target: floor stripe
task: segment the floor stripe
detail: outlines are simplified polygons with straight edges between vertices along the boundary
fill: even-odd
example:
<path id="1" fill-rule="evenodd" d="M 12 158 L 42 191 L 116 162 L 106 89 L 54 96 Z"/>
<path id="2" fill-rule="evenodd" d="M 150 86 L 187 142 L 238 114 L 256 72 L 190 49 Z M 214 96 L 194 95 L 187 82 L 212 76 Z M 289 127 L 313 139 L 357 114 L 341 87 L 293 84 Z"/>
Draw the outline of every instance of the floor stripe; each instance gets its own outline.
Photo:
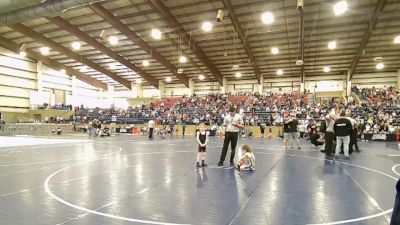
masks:
<path id="1" fill-rule="evenodd" d="M 399 171 L 398 173 L 396 169 L 399 165 L 400 167 L 400 164 L 397 164 L 392 167 L 392 171 L 397 175 L 400 176 L 400 174 Z"/>
<path id="2" fill-rule="evenodd" d="M 358 183 L 355 179 L 345 168 L 341 167 L 346 175 L 350 178 L 359 189 L 366 195 L 368 199 L 371 204 L 372 205 L 381 212 L 385 212 L 384 211 L 380 206 L 376 200 Z M 388 223 L 390 223 L 390 219 L 386 213 L 385 215 L 383 215 L 385 219 L 386 219 Z"/>
<path id="3" fill-rule="evenodd" d="M 279 163 L 284 157 L 282 157 L 278 159 L 266 174 L 263 178 L 257 185 L 255 189 L 246 201 L 241 208 L 237 213 L 231 220 L 228 224 L 228 225 L 232 225 L 233 223 L 239 216 L 246 207 L 250 201 L 257 191 L 259 186 L 272 171 Z"/>
<path id="4" fill-rule="evenodd" d="M 53 198 L 63 204 L 68 206 L 85 212 L 115 219 L 123 220 L 132 222 L 136 222 L 148 224 L 165 225 L 179 225 L 176 223 L 160 222 L 147 220 L 143 220 L 125 217 L 113 215 L 111 214 L 100 212 L 82 207 L 82 206 L 75 205 L 64 200 L 57 196 L 50 190 L 49 185 L 50 180 L 56 175 L 61 172 L 70 168 L 90 162 L 91 161 L 85 162 L 75 164 L 58 170 L 45 179 L 44 186 L 45 192 Z M 392 212 L 393 208 L 382 212 L 368 216 L 345 220 L 316 224 L 307 224 L 310 225 L 330 225 L 351 223 L 366 220 L 383 216 Z M 393 179 L 397 181 L 397 178 L 383 172 L 362 166 L 344 162 L 340 161 L 335 161 L 335 163 L 352 166 L 363 169 L 380 174 Z M 163 152 L 141 153 L 135 153 L 123 156 L 144 155 L 160 154 L 183 153 L 193 153 L 193 151 L 176 151 L 172 152 Z M 330 160 L 322 158 L 308 156 L 304 156 L 289 154 L 282 154 L 282 155 L 301 158 L 315 159 L 325 161 L 331 162 L 334 160 Z M 272 153 L 267 153 L 259 152 L 259 154 L 270 154 Z M 148 190 L 142 190 L 144 192 Z M 96 159 L 92 161 L 97 161 Z"/>

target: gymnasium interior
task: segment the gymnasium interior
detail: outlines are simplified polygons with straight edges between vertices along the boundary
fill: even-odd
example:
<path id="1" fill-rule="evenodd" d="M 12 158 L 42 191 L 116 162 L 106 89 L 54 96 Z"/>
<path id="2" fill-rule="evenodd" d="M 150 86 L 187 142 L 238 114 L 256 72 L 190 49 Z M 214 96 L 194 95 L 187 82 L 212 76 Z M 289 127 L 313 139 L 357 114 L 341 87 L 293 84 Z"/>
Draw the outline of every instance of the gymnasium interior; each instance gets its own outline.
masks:
<path id="1" fill-rule="evenodd" d="M 400 0 L 0 0 L 0 225 L 96 225 L 127 224 L 184 225 L 332 225 L 336 224 L 367 225 L 400 225 L 400 182 L 396 185 L 400 176 Z"/>

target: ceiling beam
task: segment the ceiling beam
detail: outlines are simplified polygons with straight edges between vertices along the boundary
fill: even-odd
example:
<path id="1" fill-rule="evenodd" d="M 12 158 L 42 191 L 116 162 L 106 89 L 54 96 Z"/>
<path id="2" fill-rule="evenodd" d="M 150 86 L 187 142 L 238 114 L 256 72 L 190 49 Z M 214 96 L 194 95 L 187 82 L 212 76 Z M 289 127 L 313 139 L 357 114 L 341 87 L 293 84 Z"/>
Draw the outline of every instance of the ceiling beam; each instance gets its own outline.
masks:
<path id="1" fill-rule="evenodd" d="M 65 47 L 37 32 L 24 25 L 20 24 L 9 25 L 10 29 L 11 28 L 25 35 L 25 36 L 29 37 L 42 44 L 48 46 L 48 47 L 65 55 L 70 58 L 82 63 L 108 76 L 117 82 L 121 84 L 131 90 L 131 82 L 128 80 L 119 76 L 111 71 L 102 67 L 91 60 L 85 57 L 80 55 L 73 51 Z"/>
<path id="2" fill-rule="evenodd" d="M 224 7 L 228 9 L 229 15 L 229 16 L 236 31 L 244 47 L 244 49 L 249 59 L 256 77 L 258 84 L 262 84 L 260 80 L 262 75 L 257 65 L 256 66 L 256 61 L 248 42 L 247 41 L 247 36 L 243 31 L 240 25 L 240 23 L 235 13 L 232 5 L 229 0 L 223 0 Z"/>
<path id="3" fill-rule="evenodd" d="M 60 70 L 63 69 L 65 70 L 67 74 L 76 76 L 79 79 L 89 84 L 102 89 L 107 90 L 108 85 L 91 77 L 79 71 L 58 62 L 54 60 L 44 56 L 34 51 L 30 50 L 26 49 L 28 50 L 23 50 L 27 53 L 27 57 L 31 58 L 37 61 L 41 61 L 46 65 L 56 70 Z M 1 36 L 0 37 L 0 46 L 11 51 L 16 53 L 19 54 L 21 46 L 21 45 L 18 44 L 12 41 Z"/>
<path id="4" fill-rule="evenodd" d="M 130 40 L 138 45 L 140 48 L 159 62 L 165 67 L 183 83 L 187 87 L 189 87 L 189 79 L 183 74 L 177 74 L 177 70 L 173 64 L 172 64 L 164 57 L 157 51 L 147 43 L 138 35 L 133 31 L 126 25 L 124 24 L 105 8 L 99 4 L 93 4 L 88 7 L 91 9 L 123 34 Z"/>
<path id="5" fill-rule="evenodd" d="M 158 89 L 159 83 L 158 85 L 158 80 L 148 74 L 140 68 L 108 47 L 107 47 L 86 33 L 62 18 L 57 16 L 58 17 L 47 17 L 46 19 L 63 29 L 74 35 L 82 41 L 83 41 L 90 45 L 104 54 L 117 61 L 126 67 L 137 73 L 139 75 L 149 83 Z"/>
<path id="6" fill-rule="evenodd" d="M 382 12 L 385 6 L 387 1 L 385 0 L 380 0 L 377 2 L 368 25 L 367 29 L 366 29 L 361 42 L 357 50 L 357 52 L 352 62 L 349 72 L 349 79 L 351 80 L 355 72 L 358 63 L 362 55 L 364 50 L 366 47 L 379 19 L 380 19 Z"/>
<path id="7" fill-rule="evenodd" d="M 218 81 L 222 86 L 222 76 L 216 67 L 212 63 L 200 47 L 196 45 L 195 41 L 193 40 L 187 32 L 179 23 L 175 17 L 162 2 L 161 0 L 147 0 L 151 4 L 166 21 L 170 27 L 174 27 L 174 32 L 181 36 L 186 44 L 190 48 L 192 52 L 206 67 L 211 73 Z"/>

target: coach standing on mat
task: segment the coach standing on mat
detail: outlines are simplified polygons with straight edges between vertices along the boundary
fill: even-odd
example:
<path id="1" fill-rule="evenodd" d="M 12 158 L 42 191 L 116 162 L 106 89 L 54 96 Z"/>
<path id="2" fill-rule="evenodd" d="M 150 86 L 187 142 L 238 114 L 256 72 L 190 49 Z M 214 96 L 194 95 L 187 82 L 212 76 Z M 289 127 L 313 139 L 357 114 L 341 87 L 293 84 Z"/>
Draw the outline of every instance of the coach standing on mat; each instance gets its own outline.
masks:
<path id="1" fill-rule="evenodd" d="M 230 165 L 233 166 L 234 164 L 233 162 L 235 154 L 235 151 L 238 139 L 240 129 L 245 127 L 243 125 L 243 120 L 241 116 L 237 113 L 236 114 L 236 110 L 232 105 L 229 109 L 229 114 L 225 116 L 224 120 L 225 134 L 224 142 L 220 158 L 220 161 L 218 162 L 218 166 L 223 166 L 223 163 L 226 157 L 227 152 L 230 141 L 231 143 L 231 150 Z"/>

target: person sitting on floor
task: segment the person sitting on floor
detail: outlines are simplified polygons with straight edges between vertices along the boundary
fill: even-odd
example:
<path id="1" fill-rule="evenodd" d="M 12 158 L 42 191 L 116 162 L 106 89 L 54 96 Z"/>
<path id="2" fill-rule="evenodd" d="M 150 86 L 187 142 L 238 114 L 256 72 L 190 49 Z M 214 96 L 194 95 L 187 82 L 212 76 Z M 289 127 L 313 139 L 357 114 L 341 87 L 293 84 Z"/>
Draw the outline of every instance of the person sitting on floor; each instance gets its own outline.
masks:
<path id="1" fill-rule="evenodd" d="M 255 169 L 255 156 L 252 151 L 250 147 L 247 145 L 243 145 L 239 152 L 238 157 L 239 155 L 239 162 L 237 166 L 237 169 L 240 170 L 247 170 L 254 171 Z"/>
<path id="2" fill-rule="evenodd" d="M 107 136 L 111 136 L 111 135 L 110 131 L 108 127 L 106 127 L 102 130 L 101 135 L 102 137 Z"/>

